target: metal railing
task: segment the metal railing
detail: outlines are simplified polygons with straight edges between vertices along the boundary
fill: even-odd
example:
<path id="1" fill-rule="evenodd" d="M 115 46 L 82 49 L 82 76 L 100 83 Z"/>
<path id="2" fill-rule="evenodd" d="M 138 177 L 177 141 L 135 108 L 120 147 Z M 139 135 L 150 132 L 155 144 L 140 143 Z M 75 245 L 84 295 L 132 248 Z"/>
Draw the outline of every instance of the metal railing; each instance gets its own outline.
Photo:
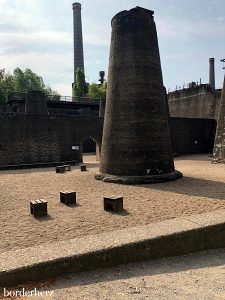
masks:
<path id="1" fill-rule="evenodd" d="M 99 103 L 101 99 L 99 98 L 82 97 L 65 96 L 57 95 L 47 95 L 47 99 L 51 101 L 56 101 L 73 102 L 78 102 L 78 103 L 80 102 L 85 103 L 83 102 L 90 103 Z"/>
<path id="2" fill-rule="evenodd" d="M 210 87 L 209 83 L 202 83 L 200 80 L 199 82 L 197 81 L 198 82 L 185 83 L 181 86 L 177 86 L 174 88 L 173 89 L 169 88 L 167 89 L 167 93 L 169 93 L 177 91 L 181 91 L 186 89 L 195 88 L 201 86 L 206 86 Z M 221 84 L 219 84 L 216 86 L 216 90 L 220 90 L 222 88 Z"/>
<path id="3" fill-rule="evenodd" d="M 78 102 L 95 103 L 99 103 L 101 99 L 99 98 L 81 97 L 66 96 L 58 95 L 46 95 L 48 101 L 55 101 L 72 102 Z M 8 102 L 11 100 L 19 100 L 23 101 L 26 99 L 27 93 L 15 92 L 11 92 L 8 98 Z"/>
<path id="4" fill-rule="evenodd" d="M 192 88 L 197 87 L 201 85 L 203 85 L 202 81 L 201 83 L 201 78 L 199 82 L 198 81 L 196 82 L 185 83 L 181 86 L 177 86 L 174 88 L 173 89 L 169 88 L 167 91 L 167 93 L 169 93 L 182 90 Z"/>

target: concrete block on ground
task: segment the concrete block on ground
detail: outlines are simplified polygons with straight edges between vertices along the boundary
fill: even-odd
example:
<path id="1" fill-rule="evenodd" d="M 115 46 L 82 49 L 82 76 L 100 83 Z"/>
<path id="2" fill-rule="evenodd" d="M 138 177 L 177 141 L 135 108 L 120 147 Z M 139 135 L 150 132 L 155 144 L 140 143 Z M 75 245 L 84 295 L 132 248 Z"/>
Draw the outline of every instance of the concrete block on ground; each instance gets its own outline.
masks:
<path id="1" fill-rule="evenodd" d="M 65 169 L 65 171 L 71 171 L 71 165 L 65 165 L 63 166 Z"/>
<path id="2" fill-rule="evenodd" d="M 56 166 L 56 173 L 65 173 L 65 166 Z"/>
<path id="3" fill-rule="evenodd" d="M 80 168 L 81 171 L 87 171 L 86 166 L 87 165 L 81 165 Z"/>
<path id="4" fill-rule="evenodd" d="M 67 205 L 71 205 L 76 204 L 76 192 L 72 191 L 61 191 L 60 194 L 60 202 L 65 204 Z"/>
<path id="5" fill-rule="evenodd" d="M 104 210 L 109 211 L 115 212 L 122 211 L 123 209 L 123 197 L 119 196 L 111 196 L 109 197 L 105 197 L 103 198 L 104 204 Z"/>
<path id="6" fill-rule="evenodd" d="M 47 201 L 43 200 L 44 199 L 40 199 L 38 200 L 34 200 L 30 201 L 30 210 L 31 214 L 35 217 L 40 217 L 47 216 Z"/>

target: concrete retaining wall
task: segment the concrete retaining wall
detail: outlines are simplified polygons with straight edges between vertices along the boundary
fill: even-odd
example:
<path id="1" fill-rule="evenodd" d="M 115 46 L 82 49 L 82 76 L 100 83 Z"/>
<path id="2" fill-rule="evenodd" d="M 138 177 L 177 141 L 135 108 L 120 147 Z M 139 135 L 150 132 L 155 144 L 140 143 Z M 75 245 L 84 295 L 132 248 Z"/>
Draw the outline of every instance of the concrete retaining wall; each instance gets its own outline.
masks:
<path id="1" fill-rule="evenodd" d="M 99 145 L 101 141 L 103 119 L 96 117 L 79 117 L 62 115 L 62 116 L 41 115 L 23 114 L 8 114 L 0 116 L 0 130 L 1 134 L 0 141 L 0 166 L 11 165 L 41 163 L 82 160 L 81 149 L 83 141 L 90 137 L 92 137 Z M 79 146 L 79 150 L 75 150 L 73 146 Z"/>
<path id="2" fill-rule="evenodd" d="M 220 101 L 221 95 L 221 90 L 212 91 L 210 86 L 206 84 L 197 86 L 191 88 L 179 90 L 172 92 L 168 94 L 168 99 L 170 115 L 171 117 L 188 118 L 216 119 L 217 121 Z"/>
<path id="3" fill-rule="evenodd" d="M 51 244 L 45 244 L 35 247 L 12 251 L 0 254 L 0 286 L 5 287 L 14 285 L 26 281 L 43 279 L 60 275 L 116 265 L 145 260 L 180 255 L 187 253 L 209 249 L 225 247 L 225 210 L 219 210 L 214 212 L 168 220 L 160 223 L 155 223 L 145 226 L 129 228 L 122 230 L 95 235 L 77 239 L 64 241 Z"/>

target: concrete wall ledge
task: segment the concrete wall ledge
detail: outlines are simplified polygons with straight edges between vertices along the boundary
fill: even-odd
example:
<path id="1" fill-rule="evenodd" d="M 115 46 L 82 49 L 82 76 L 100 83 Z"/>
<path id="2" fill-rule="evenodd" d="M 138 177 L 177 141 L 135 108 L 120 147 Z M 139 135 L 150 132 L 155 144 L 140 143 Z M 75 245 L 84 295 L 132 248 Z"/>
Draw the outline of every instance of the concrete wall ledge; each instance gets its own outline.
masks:
<path id="1" fill-rule="evenodd" d="M 80 163 L 76 160 L 72 160 L 68 161 L 55 162 L 37 163 L 24 164 L 10 165 L 6 165 L 0 166 L 0 171 L 3 170 L 14 170 L 23 169 L 40 168 L 44 168 L 55 167 L 55 166 L 68 164 L 73 165 L 77 165 Z"/>
<path id="2" fill-rule="evenodd" d="M 98 268 L 105 267 L 132 262 L 186 254 L 191 252 L 225 247 L 225 210 L 218 210 L 213 212 L 167 220 L 159 223 L 153 223 L 149 225 L 124 229 L 122 230 L 109 232 L 55 243 L 43 244 L 33 247 L 5 252 L 0 255 L 0 287 L 6 287 L 32 280 L 39 280 L 60 275 Z"/>

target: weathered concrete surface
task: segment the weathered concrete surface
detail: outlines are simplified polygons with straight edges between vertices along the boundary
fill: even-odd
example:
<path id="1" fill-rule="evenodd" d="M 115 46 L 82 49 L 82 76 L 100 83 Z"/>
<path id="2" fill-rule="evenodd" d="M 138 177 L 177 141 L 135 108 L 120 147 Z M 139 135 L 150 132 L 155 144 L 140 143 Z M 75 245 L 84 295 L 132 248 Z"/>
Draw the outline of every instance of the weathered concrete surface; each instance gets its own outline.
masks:
<path id="1" fill-rule="evenodd" d="M 221 90 L 212 90 L 208 84 L 202 84 L 192 87 L 188 88 L 184 88 L 184 89 L 171 92 L 168 95 L 168 100 L 170 115 L 171 117 L 186 118 L 191 118 L 212 119 L 217 120 L 218 118 L 219 105 L 221 96 Z"/>
<path id="2" fill-rule="evenodd" d="M 172 146 L 174 153 L 182 154 L 207 153 L 213 153 L 213 147 L 214 143 L 216 128 L 216 121 L 212 119 L 183 118 L 179 118 L 171 117 L 169 121 L 170 125 L 171 138 L 172 142 Z"/>
<path id="3" fill-rule="evenodd" d="M 63 162 L 66 164 L 76 161 L 81 161 L 81 152 L 72 150 L 72 145 L 81 145 L 89 136 L 95 139 L 97 151 L 101 149 L 101 145 L 103 122 L 103 118 L 91 116 L 73 116 L 63 115 L 59 116 L 47 115 L 35 115 L 6 114 L 0 116 L 0 130 L 1 134 L 0 141 L 0 169 L 37 167 L 50 166 Z M 207 153 L 211 152 L 213 148 L 216 124 L 214 120 L 209 120 L 177 118 L 170 118 L 170 128 L 173 151 L 179 154 L 200 153 Z M 62 135 L 62 130 L 67 133 Z M 85 142 L 82 146 L 85 147 Z"/>
<path id="4" fill-rule="evenodd" d="M 180 178 L 175 172 L 174 167 L 171 144 L 168 120 L 168 108 L 165 97 L 165 90 L 163 84 L 158 42 L 156 28 L 153 16 L 154 12 L 140 7 L 137 7 L 128 11 L 123 11 L 114 16 L 112 20 L 112 30 L 108 77 L 108 87 L 104 120 L 103 136 L 100 165 L 99 171 L 103 176 L 96 176 L 97 180 L 106 177 L 109 182 L 110 176 L 133 176 L 132 182 L 137 175 L 139 184 L 142 175 L 144 184 L 145 177 L 155 175 L 160 176 L 166 174 L 174 174 L 174 179 Z M 112 183 L 116 178 L 112 177 Z"/>
<path id="5" fill-rule="evenodd" d="M 214 146 L 213 153 L 213 162 L 220 162 L 224 163 L 225 161 L 225 76 L 224 78 L 223 89 L 222 91 L 220 104 L 219 109 L 219 114 L 218 118 L 217 127 L 216 133 Z"/>
<path id="6" fill-rule="evenodd" d="M 105 269 L 98 269 L 91 271 L 81 272 L 78 277 L 76 273 L 69 276 L 63 276 L 57 279 L 52 286 L 45 288 L 53 292 L 53 297 L 48 299 L 61 300 L 61 299 L 76 300 L 80 299 L 85 300 L 101 300 L 105 299 L 110 300 L 177 300 L 220 300 L 225 299 L 225 275 L 224 271 L 225 267 L 225 249 L 214 249 L 180 256 L 142 262 L 131 263 L 126 265 L 121 265 Z"/>
<path id="7" fill-rule="evenodd" d="M 0 142 L 0 166 L 20 165 L 57 162 L 74 161 L 82 162 L 82 144 L 87 138 L 91 137 L 95 140 L 97 145 L 101 144 L 103 122 L 102 118 L 91 116 L 45 115 L 43 114 L 9 114 L 0 116 L 0 129 L 1 133 Z M 79 146 L 78 150 L 74 149 L 74 146 Z"/>
<path id="8" fill-rule="evenodd" d="M 178 179 L 183 177 L 182 173 L 176 170 L 173 172 L 169 173 L 160 175 L 140 176 L 117 176 L 109 174 L 96 173 L 94 177 L 98 180 L 101 180 L 105 182 L 114 183 L 124 184 L 133 185 L 140 184 L 157 183 L 169 181 L 174 181 Z"/>
<path id="9" fill-rule="evenodd" d="M 47 101 L 44 92 L 38 91 L 32 91 L 28 92 L 25 103 L 25 113 L 30 114 L 48 114 L 47 105 Z"/>
<path id="10" fill-rule="evenodd" d="M 0 255 L 0 286 L 4 287 L 31 280 L 37 280 L 64 274 L 127 263 L 131 262 L 185 254 L 186 253 L 220 247 L 225 247 L 225 210 L 221 210 L 210 213 L 180 218 L 170 220 L 145 226 L 130 228 L 113 232 L 96 235 L 50 244 L 45 244 L 29 248 L 6 252 Z"/>

